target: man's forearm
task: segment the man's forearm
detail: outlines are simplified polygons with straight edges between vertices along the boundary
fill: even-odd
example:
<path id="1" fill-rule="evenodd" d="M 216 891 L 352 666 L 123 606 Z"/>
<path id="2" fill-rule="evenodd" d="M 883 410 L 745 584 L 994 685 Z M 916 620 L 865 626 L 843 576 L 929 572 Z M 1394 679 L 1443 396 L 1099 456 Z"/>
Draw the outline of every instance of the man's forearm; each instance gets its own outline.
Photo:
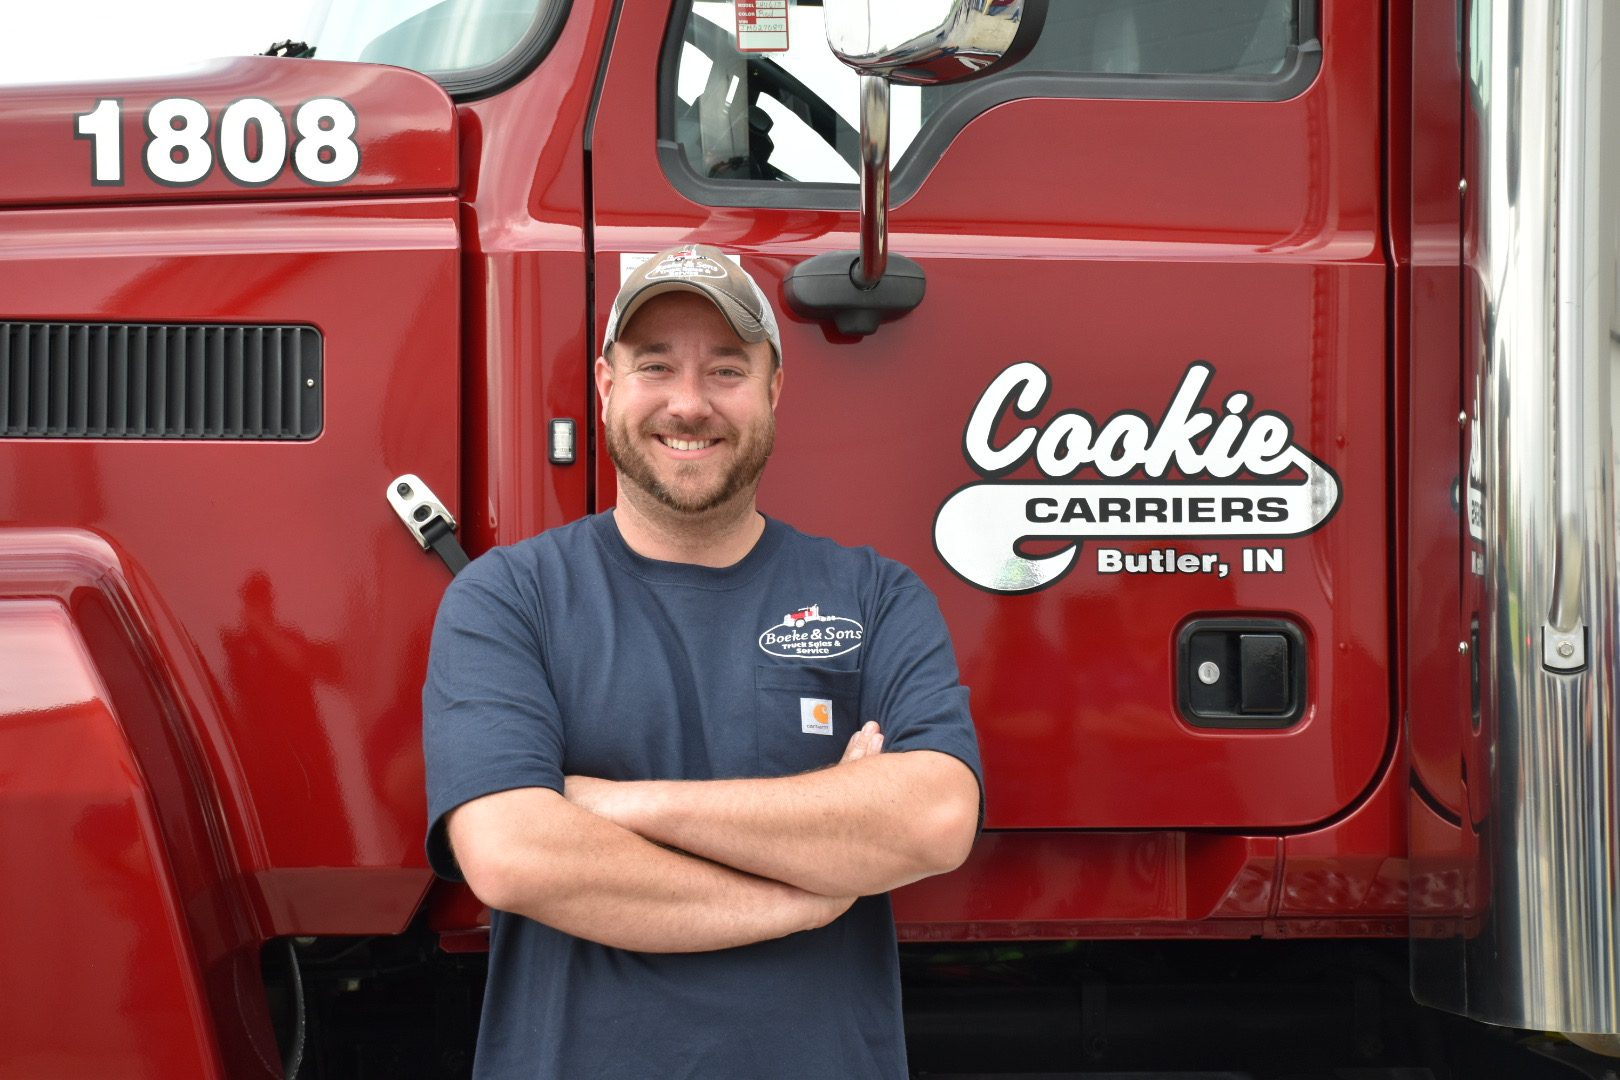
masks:
<path id="1" fill-rule="evenodd" d="M 500 830 L 498 863 L 482 876 L 491 884 L 486 902 L 584 939 L 619 948 L 649 952 L 699 952 L 750 944 L 826 924 L 843 911 L 848 904 L 661 847 L 617 825 L 563 801 L 557 793 L 537 788 L 495 794 L 458 810 L 485 814 L 482 822 L 451 820 L 459 852 L 462 836 L 484 827 L 483 850 L 491 850 L 487 802 L 507 801 L 496 829 Z M 470 884 L 474 873 L 464 862 Z"/>
<path id="2" fill-rule="evenodd" d="M 827 896 L 878 893 L 955 867 L 966 857 L 976 827 L 978 791 L 973 774 L 954 757 L 931 751 L 883 754 L 796 776 L 753 780 L 631 782 L 604 786 L 582 800 L 586 806 L 650 840 L 670 845 L 746 872 Z"/>

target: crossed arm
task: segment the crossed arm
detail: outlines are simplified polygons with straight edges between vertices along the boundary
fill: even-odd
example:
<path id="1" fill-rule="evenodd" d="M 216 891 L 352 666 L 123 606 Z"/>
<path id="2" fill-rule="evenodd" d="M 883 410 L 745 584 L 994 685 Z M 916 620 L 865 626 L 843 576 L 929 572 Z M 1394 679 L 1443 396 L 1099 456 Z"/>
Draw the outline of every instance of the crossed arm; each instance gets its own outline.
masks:
<path id="1" fill-rule="evenodd" d="M 881 754 L 881 735 L 871 723 L 855 734 L 838 766 L 796 776 L 758 780 L 614 782 L 584 777 L 567 777 L 565 795 L 539 788 L 514 789 L 471 801 L 449 815 L 450 839 L 468 883 L 483 902 L 602 944 L 643 951 L 703 951 L 762 941 L 829 923 L 856 898 L 952 869 L 966 857 L 975 832 L 979 798 L 976 780 L 964 763 L 934 751 Z"/>

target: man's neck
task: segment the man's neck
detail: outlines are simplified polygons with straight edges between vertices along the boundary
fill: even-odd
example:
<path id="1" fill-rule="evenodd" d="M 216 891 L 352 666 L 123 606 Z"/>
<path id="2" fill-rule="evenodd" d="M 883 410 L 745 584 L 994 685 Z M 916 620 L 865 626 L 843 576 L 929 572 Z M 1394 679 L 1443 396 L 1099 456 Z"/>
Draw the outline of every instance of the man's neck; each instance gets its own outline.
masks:
<path id="1" fill-rule="evenodd" d="M 650 559 L 715 567 L 730 566 L 742 560 L 753 548 L 763 533 L 765 521 L 756 510 L 753 492 L 742 493 L 732 502 L 702 514 L 684 514 L 670 509 L 627 486 L 621 486 L 618 503 L 614 510 L 614 520 L 625 543 L 636 553 Z"/>

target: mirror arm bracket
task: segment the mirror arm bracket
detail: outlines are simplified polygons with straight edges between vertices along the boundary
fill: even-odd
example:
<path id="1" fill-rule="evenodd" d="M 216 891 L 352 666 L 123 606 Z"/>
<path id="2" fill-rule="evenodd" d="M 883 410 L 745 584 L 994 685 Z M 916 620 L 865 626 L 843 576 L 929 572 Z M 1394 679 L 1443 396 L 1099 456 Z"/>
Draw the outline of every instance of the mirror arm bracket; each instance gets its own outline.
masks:
<path id="1" fill-rule="evenodd" d="M 835 251 L 813 257 L 795 266 L 786 277 L 784 284 L 788 303 L 798 314 L 817 321 L 834 323 L 839 333 L 859 338 L 874 333 L 881 322 L 899 317 L 915 309 L 924 297 L 926 281 L 922 266 L 900 254 L 889 254 L 882 278 L 874 286 L 862 287 L 856 277 L 864 253 L 853 251 Z"/>
<path id="2" fill-rule="evenodd" d="M 839 60 L 861 73 L 860 250 L 825 253 L 796 266 L 784 281 L 788 303 L 801 316 L 834 323 L 841 334 L 858 337 L 874 333 L 882 321 L 902 316 L 921 304 L 926 278 L 918 263 L 888 251 L 887 219 L 889 198 L 890 82 L 919 86 L 939 85 L 984 76 L 1015 62 L 1030 51 L 1044 21 L 1048 0 L 946 0 L 920 12 L 897 0 L 891 10 L 903 17 L 873 21 L 873 9 L 880 0 L 824 0 L 824 19 L 829 47 Z"/>
<path id="3" fill-rule="evenodd" d="M 861 87 L 860 259 L 856 271 L 856 283 L 862 288 L 874 288 L 884 277 L 888 257 L 887 218 L 889 195 L 890 87 L 886 77 L 863 73 L 860 77 Z"/>

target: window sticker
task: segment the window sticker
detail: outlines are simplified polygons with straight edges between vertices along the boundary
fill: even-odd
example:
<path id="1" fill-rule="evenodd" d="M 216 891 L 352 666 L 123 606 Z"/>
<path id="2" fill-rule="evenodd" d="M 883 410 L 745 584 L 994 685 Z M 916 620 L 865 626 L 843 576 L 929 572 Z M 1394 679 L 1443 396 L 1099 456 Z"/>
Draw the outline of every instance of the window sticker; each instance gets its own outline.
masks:
<path id="1" fill-rule="evenodd" d="M 632 273 L 644 263 L 651 259 L 655 253 L 648 252 L 646 253 L 621 253 L 619 257 L 620 285 L 621 289 Z"/>
<path id="2" fill-rule="evenodd" d="M 789 50 L 788 0 L 735 0 L 737 51 L 744 53 L 785 52 Z"/>
<path id="3" fill-rule="evenodd" d="M 1483 548 L 1486 540 L 1484 527 L 1485 513 L 1485 485 L 1482 457 L 1481 429 L 1479 396 L 1477 390 L 1472 413 L 1468 423 L 1469 445 L 1469 463 L 1466 492 L 1467 502 L 1467 522 L 1470 539 L 1470 564 L 1474 575 L 1483 577 L 1485 572 Z"/>

